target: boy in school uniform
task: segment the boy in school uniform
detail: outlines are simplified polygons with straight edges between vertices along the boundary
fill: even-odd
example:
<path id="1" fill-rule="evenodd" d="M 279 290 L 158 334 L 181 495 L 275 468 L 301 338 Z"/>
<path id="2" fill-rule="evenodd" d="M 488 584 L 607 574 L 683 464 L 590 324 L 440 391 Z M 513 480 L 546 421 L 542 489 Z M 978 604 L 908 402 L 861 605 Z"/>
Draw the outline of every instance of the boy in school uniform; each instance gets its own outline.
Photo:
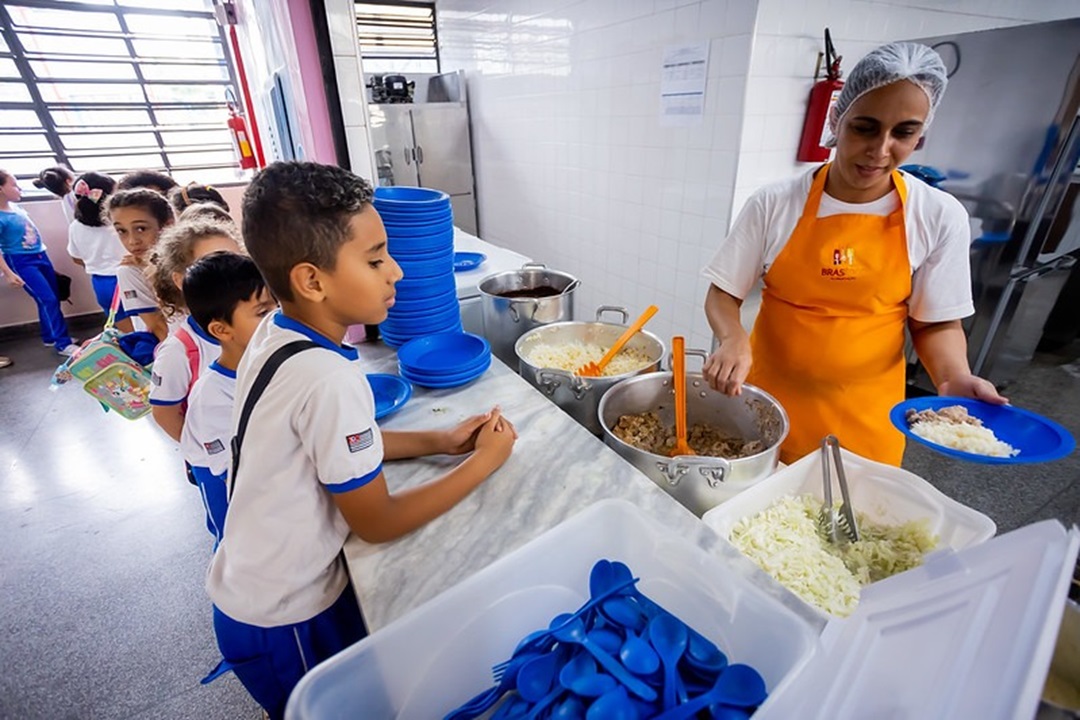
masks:
<path id="1" fill-rule="evenodd" d="M 276 308 L 277 304 L 270 294 L 258 269 L 249 257 L 227 252 L 215 252 L 195 262 L 185 273 L 182 289 L 190 320 L 203 332 L 220 344 L 220 355 L 196 381 L 189 395 L 187 411 L 181 437 L 181 451 L 199 488 L 207 515 L 207 528 L 214 537 L 216 548 L 222 536 L 227 505 L 227 473 L 231 458 L 232 416 L 234 402 L 237 368 L 250 339 L 262 319 Z"/>
<path id="2" fill-rule="evenodd" d="M 363 637 L 366 631 L 341 551 L 350 531 L 369 543 L 385 542 L 403 536 L 449 510 L 502 465 L 510 455 L 517 432 L 496 408 L 445 431 L 381 432 L 375 422 L 373 396 L 354 349 L 342 344 L 348 325 L 381 323 L 394 301 L 394 286 L 403 274 L 387 250 L 386 232 L 373 205 L 371 185 L 344 169 L 307 162 L 276 162 L 259 173 L 248 186 L 243 203 L 243 231 L 247 249 L 282 307 L 259 324 L 238 367 L 233 425 L 236 432 L 225 532 L 211 562 L 206 585 L 214 606 L 215 632 L 225 661 L 272 718 L 282 717 L 288 696 L 305 671 Z M 466 455 L 471 455 L 439 479 L 392 495 L 383 476 L 383 461 L 433 454 Z"/>

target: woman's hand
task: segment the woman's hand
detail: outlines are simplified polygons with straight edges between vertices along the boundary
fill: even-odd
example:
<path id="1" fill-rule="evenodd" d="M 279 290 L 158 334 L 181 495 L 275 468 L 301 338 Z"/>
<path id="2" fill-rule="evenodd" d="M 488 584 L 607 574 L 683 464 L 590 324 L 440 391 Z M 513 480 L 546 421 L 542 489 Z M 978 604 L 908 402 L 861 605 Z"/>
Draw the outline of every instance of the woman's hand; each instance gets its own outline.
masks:
<path id="1" fill-rule="evenodd" d="M 708 358 L 703 368 L 703 375 L 712 388 L 730 396 L 740 395 L 742 386 L 752 366 L 752 358 L 749 337 L 745 332 L 735 335 L 721 344 L 717 351 Z"/>
<path id="2" fill-rule="evenodd" d="M 141 265 L 141 262 L 133 255 L 129 254 L 125 254 L 120 261 L 120 265 L 125 266 L 135 266 L 137 267 Z"/>
<path id="3" fill-rule="evenodd" d="M 445 432 L 440 443 L 442 453 L 452 455 L 459 455 L 471 452 L 476 449 L 477 438 L 486 423 L 499 414 L 499 408 L 496 407 L 486 413 L 468 418 L 454 428 Z M 502 418 L 502 422 L 509 427 L 516 440 L 516 433 L 508 421 Z"/>
<path id="4" fill-rule="evenodd" d="M 21 277 L 13 272 L 11 272 L 6 274 L 7 281 L 10 286 L 17 288 L 22 287 L 26 284 Z"/>
<path id="5" fill-rule="evenodd" d="M 994 385 L 989 381 L 969 373 L 944 382 L 938 387 L 939 395 L 971 398 L 986 402 L 990 404 L 999 405 L 1008 404 L 1008 399 L 1000 395 Z"/>

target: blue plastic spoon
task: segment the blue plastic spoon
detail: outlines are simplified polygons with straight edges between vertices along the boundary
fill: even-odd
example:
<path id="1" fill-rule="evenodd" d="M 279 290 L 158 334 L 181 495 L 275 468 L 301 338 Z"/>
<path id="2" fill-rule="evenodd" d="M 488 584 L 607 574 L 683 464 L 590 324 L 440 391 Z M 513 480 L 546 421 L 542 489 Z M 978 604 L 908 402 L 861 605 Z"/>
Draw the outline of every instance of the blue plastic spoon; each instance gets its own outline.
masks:
<path id="1" fill-rule="evenodd" d="M 630 699 L 624 687 L 619 686 L 597 699 L 590 707 L 586 715 L 586 720 L 639 720 L 636 706 Z"/>
<path id="2" fill-rule="evenodd" d="M 618 685 L 617 681 L 609 675 L 597 673 L 595 660 L 587 653 L 579 653 L 563 666 L 559 674 L 559 682 L 562 687 L 581 697 L 598 697 L 608 692 Z"/>
<path id="3" fill-rule="evenodd" d="M 656 717 L 655 720 L 686 720 L 695 716 L 697 712 L 712 705 L 725 706 L 733 706 L 737 708 L 752 708 L 764 701 L 767 695 L 764 681 L 756 670 L 746 665 L 737 664 L 731 665 L 722 672 L 711 690 Z"/>
<path id="4" fill-rule="evenodd" d="M 600 606 L 601 614 L 612 622 L 635 631 L 639 631 L 645 626 L 647 619 L 637 605 L 628 598 L 616 596 L 605 600 Z"/>
<path id="5" fill-rule="evenodd" d="M 586 713 L 586 708 L 583 702 L 577 697 L 572 695 L 567 697 L 558 705 L 553 710 L 551 716 L 552 720 L 584 720 Z"/>
<path id="6" fill-rule="evenodd" d="M 521 666 L 517 676 L 517 690 L 524 699 L 532 702 L 536 702 L 543 698 L 549 691 L 555 678 L 558 666 L 558 658 L 555 653 L 545 653 L 530 659 Z"/>
<path id="7" fill-rule="evenodd" d="M 584 624 L 580 618 L 575 618 L 564 623 L 554 632 L 556 639 L 566 643 L 580 644 L 610 673 L 631 692 L 644 700 L 651 701 L 656 698 L 656 692 L 651 688 L 628 671 L 616 660 L 588 638 Z"/>
<path id="8" fill-rule="evenodd" d="M 650 675 L 660 667 L 660 660 L 652 646 L 633 631 L 628 629 L 625 640 L 619 652 L 619 658 L 630 671 L 639 676 Z"/>
<path id="9" fill-rule="evenodd" d="M 665 711 L 671 710 L 676 704 L 676 667 L 687 646 L 688 638 L 686 625 L 669 614 L 655 616 L 648 625 L 649 640 L 662 662 L 664 669 L 663 707 Z"/>
<path id="10" fill-rule="evenodd" d="M 618 654 L 624 643 L 623 638 L 620 634 L 613 629 L 605 627 L 603 628 L 595 628 L 587 633 L 587 637 L 599 647 L 609 654 L 614 655 Z"/>

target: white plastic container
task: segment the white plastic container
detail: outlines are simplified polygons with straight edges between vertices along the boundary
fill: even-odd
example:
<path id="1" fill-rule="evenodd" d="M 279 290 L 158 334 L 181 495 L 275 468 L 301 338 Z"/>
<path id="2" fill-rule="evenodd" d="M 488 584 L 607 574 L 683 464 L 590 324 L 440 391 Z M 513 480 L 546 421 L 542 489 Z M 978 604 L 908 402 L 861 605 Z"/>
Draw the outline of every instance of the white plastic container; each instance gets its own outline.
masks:
<path id="1" fill-rule="evenodd" d="M 995 535 L 996 525 L 989 517 L 946 496 L 925 480 L 903 469 L 874 462 L 842 449 L 842 455 L 853 506 L 877 524 L 894 525 L 927 518 L 930 532 L 939 537 L 939 550 L 959 551 L 985 542 Z M 726 540 L 737 523 L 744 518 L 753 516 L 765 510 L 782 497 L 809 495 L 823 500 L 821 452 L 812 452 L 705 514 L 702 520 Z M 833 472 L 834 499 L 839 500 L 840 492 Z M 834 617 L 813 606 L 809 606 L 824 619 Z"/>
<path id="2" fill-rule="evenodd" d="M 605 557 L 625 561 L 642 580 L 640 588 L 716 643 L 736 662 L 750 663 L 764 675 L 770 696 L 754 716 L 756 720 L 977 719 L 982 720 L 1026 720 L 1034 715 L 1051 658 L 1080 539 L 1078 529 L 1067 532 L 1057 521 L 1043 521 L 956 553 L 939 553 L 920 567 L 869 586 L 852 617 L 831 620 L 817 639 L 810 624 L 756 588 L 724 561 L 671 534 L 628 502 L 609 500 L 594 505 L 314 669 L 296 687 L 286 710 L 286 720 L 435 719 L 490 685 L 490 665 L 508 657 L 519 638 L 586 600 L 589 569 L 595 560 Z"/>
<path id="3" fill-rule="evenodd" d="M 546 627 L 554 615 L 574 610 L 587 600 L 589 572 L 598 559 L 624 561 L 641 581 L 638 588 L 716 644 L 735 662 L 749 663 L 761 673 L 770 692 L 777 692 L 807 663 L 817 636 L 808 623 L 732 570 L 721 559 L 676 536 L 629 502 L 608 499 L 593 505 L 316 668 L 303 679 L 291 696 L 285 716 L 290 720 L 377 719 L 428 720 L 438 718 L 491 685 L 491 666 L 509 657 L 518 641 L 530 631 Z"/>

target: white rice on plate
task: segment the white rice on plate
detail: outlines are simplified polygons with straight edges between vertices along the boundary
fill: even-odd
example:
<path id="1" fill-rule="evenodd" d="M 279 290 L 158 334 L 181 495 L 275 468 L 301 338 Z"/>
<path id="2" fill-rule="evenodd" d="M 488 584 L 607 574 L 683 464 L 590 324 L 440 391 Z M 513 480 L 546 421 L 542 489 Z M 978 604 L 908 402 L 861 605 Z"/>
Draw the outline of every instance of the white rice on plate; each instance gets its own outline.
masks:
<path id="1" fill-rule="evenodd" d="M 992 457 L 1012 457 L 1019 454 L 1019 450 L 998 439 L 990 428 L 986 427 L 979 418 L 970 415 L 964 407 L 958 405 L 943 408 L 939 410 L 909 411 L 906 418 L 912 433 L 930 442 L 963 452 Z"/>
<path id="2" fill-rule="evenodd" d="M 555 343 L 537 343 L 526 350 L 526 360 L 536 367 L 557 369 L 572 373 L 586 363 L 600 361 L 610 348 L 593 343 L 585 343 L 578 341 Z M 602 376 L 612 376 L 630 373 L 648 366 L 653 362 L 644 352 L 624 347 L 603 370 Z"/>

